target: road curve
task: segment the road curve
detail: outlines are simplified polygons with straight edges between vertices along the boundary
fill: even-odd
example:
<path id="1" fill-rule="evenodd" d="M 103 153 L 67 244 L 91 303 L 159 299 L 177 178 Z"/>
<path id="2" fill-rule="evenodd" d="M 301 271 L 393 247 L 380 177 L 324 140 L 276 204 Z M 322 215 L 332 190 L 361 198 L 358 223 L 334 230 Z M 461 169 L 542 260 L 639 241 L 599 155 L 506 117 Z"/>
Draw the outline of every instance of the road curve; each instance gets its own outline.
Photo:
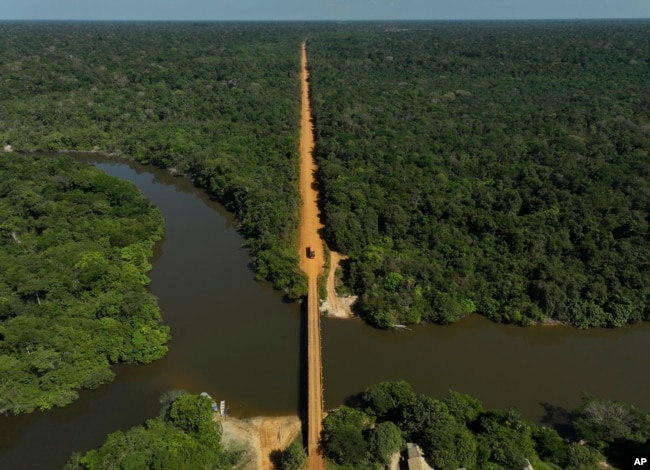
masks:
<path id="1" fill-rule="evenodd" d="M 308 470 L 325 470 L 324 460 L 319 451 L 319 440 L 322 427 L 323 411 L 322 365 L 321 350 L 320 321 L 318 293 L 318 277 L 324 267 L 323 243 L 318 232 L 321 226 L 318 208 L 318 194 L 316 190 L 315 175 L 317 168 L 313 156 L 314 139 L 309 94 L 306 43 L 303 43 L 301 57 L 301 126 L 300 149 L 300 189 L 302 202 L 301 207 L 300 240 L 300 267 L 308 276 L 308 307 L 307 311 L 308 351 L 308 435 L 307 440 L 309 461 Z M 307 252 L 310 247 L 316 252 L 314 258 L 307 258 Z"/>

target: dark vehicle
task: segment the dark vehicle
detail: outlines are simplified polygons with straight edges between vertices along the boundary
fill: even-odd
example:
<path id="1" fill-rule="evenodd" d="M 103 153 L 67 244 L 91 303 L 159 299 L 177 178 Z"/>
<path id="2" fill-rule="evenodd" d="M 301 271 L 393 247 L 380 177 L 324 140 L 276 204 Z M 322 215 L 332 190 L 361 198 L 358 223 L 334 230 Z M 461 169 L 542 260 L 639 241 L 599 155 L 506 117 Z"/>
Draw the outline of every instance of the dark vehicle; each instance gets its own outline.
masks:
<path id="1" fill-rule="evenodd" d="M 315 251 L 312 246 L 308 246 L 306 251 L 307 253 L 307 257 L 311 259 L 315 258 Z"/>

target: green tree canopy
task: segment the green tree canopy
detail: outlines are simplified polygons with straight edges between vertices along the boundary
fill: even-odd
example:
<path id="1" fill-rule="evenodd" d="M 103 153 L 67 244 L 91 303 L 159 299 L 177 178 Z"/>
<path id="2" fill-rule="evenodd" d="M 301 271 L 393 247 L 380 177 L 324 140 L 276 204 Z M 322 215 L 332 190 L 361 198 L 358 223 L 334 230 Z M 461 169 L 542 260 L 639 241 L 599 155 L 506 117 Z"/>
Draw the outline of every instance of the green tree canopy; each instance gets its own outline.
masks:
<path id="1" fill-rule="evenodd" d="M 422 448 L 426 459 L 434 468 L 455 470 L 459 468 L 502 470 L 522 468 L 530 462 L 534 468 L 550 469 L 592 469 L 605 460 L 616 468 L 629 464 L 629 455 L 646 453 L 650 447 L 650 413 L 644 413 L 626 404 L 585 396 L 581 407 L 566 414 L 574 418 L 569 424 L 557 429 L 524 420 L 515 410 L 485 410 L 480 402 L 471 396 L 452 391 L 442 400 L 416 394 L 405 381 L 379 383 L 369 387 L 353 401 L 355 408 L 342 407 L 330 413 L 325 420 L 321 443 L 326 457 L 338 468 L 384 468 L 391 454 L 404 449 L 404 442 L 416 444 Z"/>
<path id="2" fill-rule="evenodd" d="M 422 26 L 353 25 L 313 33 L 308 43 L 311 70 L 310 79 L 325 235 L 332 248 L 350 255 L 346 281 L 359 298 L 359 312 L 371 323 L 382 328 L 424 321 L 447 324 L 476 311 L 496 321 L 526 325 L 556 319 L 582 328 L 619 326 L 650 318 L 649 240 L 650 123 L 650 89 L 644 85 L 649 72 L 650 28 L 647 22 L 541 23 L 530 24 L 429 24 Z"/>
<path id="3" fill-rule="evenodd" d="M 0 160 L 0 369 L 3 379 L 0 384 L 0 411 L 17 413 L 66 405 L 75 399 L 79 388 L 95 388 L 114 379 L 109 365 L 120 362 L 150 362 L 165 356 L 170 330 L 161 324 L 160 313 L 155 300 L 145 289 L 153 245 L 163 235 L 163 221 L 159 211 L 138 192 L 134 185 L 108 176 L 96 169 L 80 165 L 68 157 L 53 158 L 6 154 Z"/>
<path id="4" fill-rule="evenodd" d="M 170 404 L 160 417 L 148 420 L 144 425 L 133 428 L 125 432 L 118 431 L 109 435 L 106 442 L 98 449 L 90 451 L 83 455 L 74 454 L 66 466 L 66 470 L 95 470 L 113 468 L 127 469 L 154 468 L 163 470 L 182 469 L 231 469 L 237 463 L 238 453 L 223 450 L 218 424 L 213 420 L 209 399 L 200 396 L 181 395 Z"/>

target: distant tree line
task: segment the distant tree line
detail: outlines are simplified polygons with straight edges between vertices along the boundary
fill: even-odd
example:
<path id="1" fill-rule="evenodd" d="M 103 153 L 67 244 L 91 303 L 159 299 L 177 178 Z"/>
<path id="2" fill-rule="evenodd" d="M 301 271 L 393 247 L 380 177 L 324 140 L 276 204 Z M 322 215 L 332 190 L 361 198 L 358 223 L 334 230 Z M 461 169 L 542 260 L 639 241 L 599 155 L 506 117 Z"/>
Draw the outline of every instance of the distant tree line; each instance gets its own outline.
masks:
<path id="1" fill-rule="evenodd" d="M 76 399 L 78 388 L 93 388 L 111 381 L 115 377 L 109 365 L 121 362 L 149 363 L 166 355 L 170 329 L 160 323 L 161 317 L 155 299 L 144 287 L 150 282 L 146 275 L 153 246 L 163 235 L 162 215 L 132 184 L 109 176 L 94 168 L 78 164 L 69 157 L 45 158 L 8 153 L 0 157 L 0 378 L 0 412 L 20 413 L 66 405 Z"/>
<path id="2" fill-rule="evenodd" d="M 524 468 L 528 460 L 536 470 L 592 470 L 605 460 L 620 468 L 628 462 L 630 455 L 650 452 L 650 415 L 626 404 L 585 396 L 581 406 L 573 411 L 561 410 L 565 419 L 560 428 L 562 435 L 550 425 L 541 425 L 523 420 L 515 410 L 485 410 L 479 401 L 467 395 L 452 391 L 447 398 L 440 400 L 416 394 L 406 382 L 381 382 L 349 400 L 349 406 L 343 406 L 329 413 L 325 419 L 321 442 L 324 453 L 331 467 L 339 469 L 384 469 L 394 452 L 404 452 L 407 442 L 418 444 L 423 450 L 426 459 L 434 468 L 442 470 L 471 469 L 511 470 Z"/>
<path id="3" fill-rule="evenodd" d="M 650 319 L 650 107 L 650 88 L 646 84 L 650 71 L 650 22 L 422 23 L 336 26 L 313 34 L 308 43 L 311 90 L 326 239 L 332 248 L 350 255 L 346 271 L 349 288 L 359 295 L 359 313 L 379 327 L 422 322 L 450 323 L 476 311 L 498 322 L 533 323 L 557 320 L 583 328 L 617 326 Z"/>

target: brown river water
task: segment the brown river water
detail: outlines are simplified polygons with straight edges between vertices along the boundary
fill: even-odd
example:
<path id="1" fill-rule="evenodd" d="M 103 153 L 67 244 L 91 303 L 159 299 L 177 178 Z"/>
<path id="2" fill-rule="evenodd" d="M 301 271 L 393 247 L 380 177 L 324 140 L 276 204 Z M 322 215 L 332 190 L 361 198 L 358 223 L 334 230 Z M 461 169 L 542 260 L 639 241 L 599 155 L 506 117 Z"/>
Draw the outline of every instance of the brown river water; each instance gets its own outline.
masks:
<path id="1" fill-rule="evenodd" d="M 108 433 L 139 424 L 159 411 L 158 397 L 169 389 L 184 389 L 194 394 L 205 390 L 218 400 L 225 399 L 233 416 L 296 414 L 302 410 L 301 351 L 301 309 L 298 303 L 284 303 L 281 295 L 267 284 L 254 281 L 250 257 L 229 213 L 184 178 L 175 178 L 162 170 L 112 159 L 91 157 L 98 166 L 113 175 L 135 182 L 142 192 L 162 211 L 166 224 L 165 238 L 156 248 L 149 290 L 158 297 L 165 321 L 172 329 L 169 356 L 151 365 L 116 365 L 116 381 L 99 389 L 82 392 L 80 399 L 66 408 L 20 416 L 0 416 L 0 469 L 60 469 L 73 451 L 86 451 L 101 444 Z M 404 332 L 383 332 L 367 326 L 358 320 L 325 319 L 322 324 L 325 408 L 336 408 L 349 396 L 378 381 L 405 379 L 419 392 L 442 398 L 450 388 L 479 398 L 486 407 L 515 408 L 527 419 L 540 420 L 543 415 L 542 403 L 569 408 L 578 405 L 582 391 L 610 399 L 623 400 L 650 411 L 650 375 L 646 361 L 650 354 L 650 322 L 614 330 L 597 329 L 582 331 L 567 327 L 524 328 L 494 324 L 477 315 L 450 326 L 421 325 Z"/>

